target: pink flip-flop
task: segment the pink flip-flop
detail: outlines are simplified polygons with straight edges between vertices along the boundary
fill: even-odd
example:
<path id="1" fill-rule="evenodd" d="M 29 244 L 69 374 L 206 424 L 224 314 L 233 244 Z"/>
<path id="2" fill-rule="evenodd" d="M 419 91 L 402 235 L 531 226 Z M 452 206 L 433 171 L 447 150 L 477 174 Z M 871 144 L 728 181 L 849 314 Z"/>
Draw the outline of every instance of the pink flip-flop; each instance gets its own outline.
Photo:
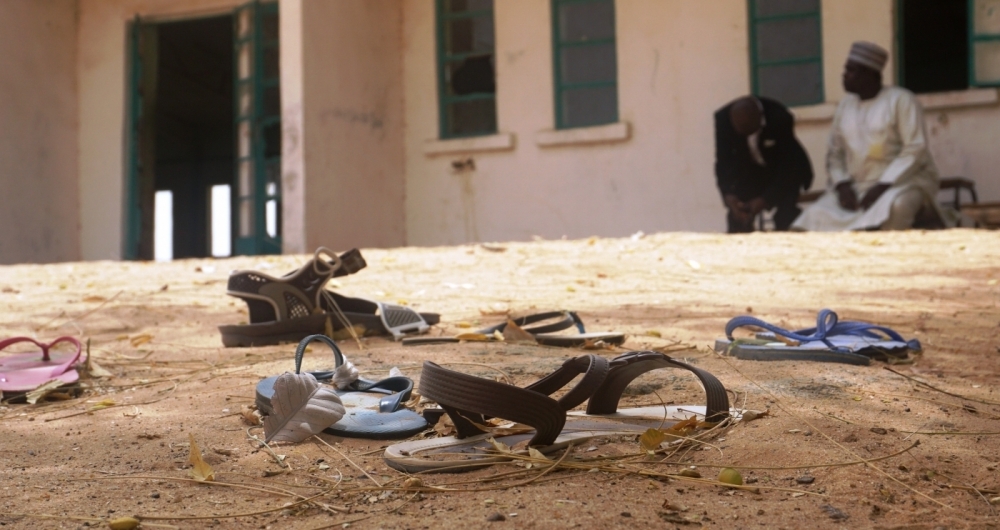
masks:
<path id="1" fill-rule="evenodd" d="M 65 336 L 58 338 L 47 344 L 39 342 L 29 337 L 17 337 L 0 341 L 0 350 L 19 342 L 30 342 L 41 348 L 40 352 L 21 353 L 0 358 L 0 392 L 24 392 L 32 390 L 49 381 L 59 380 L 66 384 L 76 382 L 80 375 L 74 367 L 80 358 L 82 350 L 80 342 L 72 337 Z M 75 351 L 67 352 L 50 352 L 51 348 L 60 342 L 67 342 L 75 346 Z"/>

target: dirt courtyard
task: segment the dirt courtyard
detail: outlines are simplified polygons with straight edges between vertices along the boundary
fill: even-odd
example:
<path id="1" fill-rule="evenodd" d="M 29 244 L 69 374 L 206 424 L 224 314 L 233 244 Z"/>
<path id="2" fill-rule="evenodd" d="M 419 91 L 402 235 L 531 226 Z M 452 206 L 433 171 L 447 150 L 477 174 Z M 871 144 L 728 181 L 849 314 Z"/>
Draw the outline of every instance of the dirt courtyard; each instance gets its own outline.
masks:
<path id="1" fill-rule="evenodd" d="M 187 260 L 164 263 L 104 262 L 0 266 L 0 338 L 26 335 L 48 340 L 65 334 L 91 340 L 91 358 L 110 374 L 82 380 L 77 397 L 34 404 L 0 403 L 0 528 L 108 528 L 110 519 L 135 516 L 145 528 L 684 528 L 992 528 L 999 525 L 1000 481 L 1000 392 L 1000 232 L 955 230 L 897 233 L 719 235 L 679 233 L 431 248 L 362 249 L 369 267 L 329 285 L 342 294 L 405 304 L 443 318 L 429 333 L 451 335 L 503 321 L 506 316 L 558 309 L 577 310 L 590 331 L 616 330 L 629 334 L 623 349 L 596 352 L 611 357 L 626 351 L 661 348 L 716 375 L 732 393 L 733 406 L 769 413 L 758 420 L 737 423 L 707 442 L 670 455 L 644 456 L 635 437 L 610 438 L 573 448 L 562 462 L 591 462 L 591 467 L 530 468 L 511 463 L 463 474 L 421 475 L 419 487 L 382 462 L 382 450 L 389 442 L 322 437 L 268 451 L 249 438 L 262 432 L 245 424 L 242 414 L 254 401 L 254 386 L 261 378 L 293 369 L 294 345 L 223 349 L 217 326 L 248 321 L 245 303 L 224 294 L 229 272 L 248 268 L 276 275 L 298 268 L 310 255 Z M 832 308 L 843 319 L 876 322 L 922 342 L 925 351 L 910 364 L 858 366 L 803 362 L 753 362 L 723 357 L 710 350 L 729 318 L 747 313 L 790 329 L 812 326 L 821 308 Z M 353 340 L 339 341 L 345 353 L 370 380 L 385 377 L 393 366 L 417 381 L 422 361 L 431 360 L 474 375 L 527 385 L 583 351 L 521 344 L 471 342 L 406 348 L 385 338 L 365 338 L 362 352 Z M 680 371 L 659 370 L 643 376 L 621 404 L 700 404 L 704 394 L 695 379 Z M 214 483 L 191 481 L 189 434 L 215 472 Z M 721 466 L 737 467 L 749 487 L 729 490 L 713 483 Z M 306 369 L 330 368 L 329 354 L 306 356 Z M 683 469 L 698 471 L 703 481 L 676 475 Z"/>

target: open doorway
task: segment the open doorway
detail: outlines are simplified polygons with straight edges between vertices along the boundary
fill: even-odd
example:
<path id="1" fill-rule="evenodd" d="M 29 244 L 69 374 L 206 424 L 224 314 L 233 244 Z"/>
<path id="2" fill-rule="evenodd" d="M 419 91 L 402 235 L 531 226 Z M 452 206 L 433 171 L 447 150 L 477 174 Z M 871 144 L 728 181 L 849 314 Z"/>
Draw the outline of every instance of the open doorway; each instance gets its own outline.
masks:
<path id="1" fill-rule="evenodd" d="M 135 20 L 132 25 L 130 56 L 132 66 L 128 176 L 126 180 L 125 231 L 123 254 L 126 259 L 168 259 L 249 254 L 281 253 L 281 206 L 280 202 L 281 136 L 278 14 L 277 3 L 254 1 L 237 8 L 231 15 L 159 23 Z"/>
<path id="2" fill-rule="evenodd" d="M 917 93 L 963 90 L 969 88 L 969 2 L 965 0 L 897 0 L 897 44 L 899 85 Z"/>
<path id="3" fill-rule="evenodd" d="M 155 118 L 155 156 L 154 187 L 156 192 L 170 191 L 172 196 L 172 258 L 208 257 L 213 251 L 212 215 L 229 214 L 212 208 L 212 187 L 231 185 L 234 173 L 233 24 L 231 16 L 160 24 L 159 32 Z M 154 248 L 159 252 L 162 242 L 154 240 Z M 229 255 L 232 249 L 224 249 L 223 256 Z"/>

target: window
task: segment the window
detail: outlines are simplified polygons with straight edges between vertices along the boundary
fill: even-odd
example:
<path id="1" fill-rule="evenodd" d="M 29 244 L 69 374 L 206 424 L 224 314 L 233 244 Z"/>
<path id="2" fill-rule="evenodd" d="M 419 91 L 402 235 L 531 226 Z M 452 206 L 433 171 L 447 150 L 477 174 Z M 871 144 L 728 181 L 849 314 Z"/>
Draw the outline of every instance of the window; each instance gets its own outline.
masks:
<path id="1" fill-rule="evenodd" d="M 973 86 L 1000 85 L 1000 0 L 897 0 L 897 62 L 899 85 L 918 93 L 963 90 Z"/>
<path id="2" fill-rule="evenodd" d="M 972 72 L 970 78 L 971 84 L 977 86 L 1000 86 L 1000 0 L 970 0 L 971 17 L 970 24 L 972 29 L 970 37 L 970 47 L 972 51 L 970 63 Z"/>
<path id="3" fill-rule="evenodd" d="M 617 75 L 614 0 L 553 0 L 553 42 L 556 127 L 562 129 L 612 123 L 618 121 L 617 88 Z"/>
<path id="4" fill-rule="evenodd" d="M 897 62 L 899 85 L 917 93 L 922 93 L 965 89 L 969 87 L 969 68 L 968 53 L 969 49 L 968 0 L 902 0 L 897 3 Z"/>
<path id="5" fill-rule="evenodd" d="M 494 134 L 498 128 L 496 117 L 493 0 L 437 0 L 438 85 L 440 117 L 440 137 L 451 138 Z"/>
<path id="6" fill-rule="evenodd" d="M 748 0 L 752 89 L 754 94 L 772 98 L 790 106 L 815 104 L 824 102 L 822 66 L 822 50 L 820 0 Z"/>

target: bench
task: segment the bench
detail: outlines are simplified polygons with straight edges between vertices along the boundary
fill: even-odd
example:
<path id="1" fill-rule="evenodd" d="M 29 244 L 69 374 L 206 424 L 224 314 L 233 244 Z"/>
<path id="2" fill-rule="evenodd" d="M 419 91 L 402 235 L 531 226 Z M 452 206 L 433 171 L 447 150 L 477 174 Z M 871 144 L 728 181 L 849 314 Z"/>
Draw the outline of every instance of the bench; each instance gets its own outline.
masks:
<path id="1" fill-rule="evenodd" d="M 979 226 L 996 228 L 1000 226 L 1000 204 L 988 205 L 979 205 L 974 180 L 956 176 L 940 179 L 939 192 L 952 191 L 952 197 L 950 201 L 941 203 L 941 205 L 967 215 Z M 922 211 L 915 222 L 914 228 L 944 228 L 944 223 L 932 212 Z M 826 190 L 813 190 L 802 193 L 797 202 L 801 204 L 808 204 L 816 201 Z M 770 217 L 761 212 L 758 216 L 757 221 L 758 229 L 762 231 L 768 230 L 767 225 L 774 227 Z M 967 197 L 967 201 L 963 201 L 963 192 Z"/>

